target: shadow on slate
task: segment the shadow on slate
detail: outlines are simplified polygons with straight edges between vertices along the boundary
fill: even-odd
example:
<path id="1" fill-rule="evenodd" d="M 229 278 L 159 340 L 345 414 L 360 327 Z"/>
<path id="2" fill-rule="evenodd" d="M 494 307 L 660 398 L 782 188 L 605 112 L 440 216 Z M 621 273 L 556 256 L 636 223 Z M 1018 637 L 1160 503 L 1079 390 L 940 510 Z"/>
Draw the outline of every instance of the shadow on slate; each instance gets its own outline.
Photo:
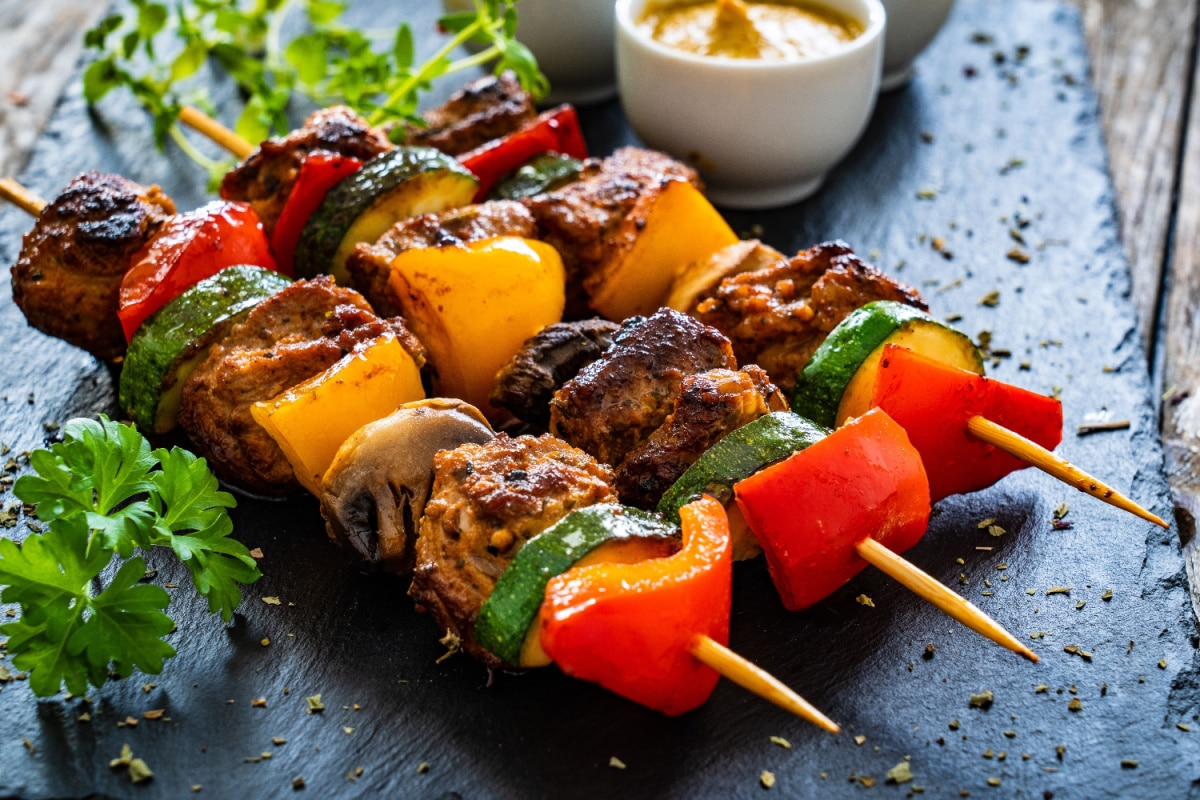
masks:
<path id="1" fill-rule="evenodd" d="M 920 785 L 931 796 L 1095 798 L 1193 796 L 1200 773 L 1196 633 L 1177 538 L 1026 470 L 981 493 L 943 501 L 912 560 L 961 592 L 1034 647 L 1043 660 L 1035 666 L 967 631 L 870 569 L 808 613 L 783 611 L 761 561 L 736 566 L 731 643 L 843 723 L 845 733 L 833 738 L 724 682 L 706 706 L 679 719 L 666 718 L 554 671 L 493 676 L 464 656 L 435 664 L 442 651 L 431 621 L 414 611 L 401 579 L 357 574 L 325 537 L 313 500 L 268 503 L 242 499 L 234 517 L 241 540 L 264 551 L 262 578 L 228 629 L 203 612 L 181 571 L 160 562 L 158 580 L 182 585 L 170 608 L 180 627 L 170 638 L 180 653 L 160 676 L 137 676 L 81 699 L 36 701 L 23 682 L 0 684 L 0 797 L 182 797 L 196 783 L 214 797 L 358 796 L 413 797 L 760 797 L 759 773 L 770 770 L 783 797 L 855 797 L 873 780 L 875 794 L 898 796 Z M 1131 430 L 1066 440 L 1060 451 L 1164 516 L 1170 514 L 1149 385 L 1135 330 L 1097 113 L 1077 13 L 1059 2 L 961 3 L 909 86 L 882 98 L 864 140 L 810 202 L 772 212 L 729 214 L 733 225 L 787 251 L 836 237 L 924 293 L 938 317 L 961 313 L 960 328 L 974 336 L 988 330 L 995 376 L 1041 392 L 1061 392 L 1069 432 L 1091 411 L 1132 420 Z M 204 201 L 204 178 L 187 160 L 153 153 L 146 119 L 126 99 L 110 98 L 94 113 L 83 107 L 77 81 L 67 91 L 23 178 L 27 186 L 52 197 L 74 173 L 97 167 L 163 185 L 183 208 Z M 9 351 L 0 406 L 4 442 L 19 452 L 44 442 L 43 422 L 115 411 L 112 375 L 81 352 L 29 329 L 5 294 L 0 329 Z M 636 141 L 614 103 L 582 113 L 595 153 Z M 154 780 L 138 788 L 107 765 L 125 742 L 155 770 Z M 11 264 L 29 220 L 10 210 L 0 215 L 0 255 Z M 887 770 L 910 757 L 913 785 L 883 785 Z M 171 719 L 121 728 L 117 722 L 158 707 Z M 1068 502 L 1069 530 L 1052 530 L 1052 511 Z M 415 12 L 418 32 L 431 29 L 433 3 Z M 994 692 L 990 709 L 969 708 L 972 693 Z M 325 712 L 306 715 L 306 697 L 320 693 Z M 1007 533 L 997 539 L 977 525 L 992 517 Z M 1005 256 L 1018 246 L 1030 256 L 1024 265 Z M 1092 654 L 1090 662 L 1063 650 L 1068 644 Z M 999 306 L 978 304 L 997 289 Z"/>

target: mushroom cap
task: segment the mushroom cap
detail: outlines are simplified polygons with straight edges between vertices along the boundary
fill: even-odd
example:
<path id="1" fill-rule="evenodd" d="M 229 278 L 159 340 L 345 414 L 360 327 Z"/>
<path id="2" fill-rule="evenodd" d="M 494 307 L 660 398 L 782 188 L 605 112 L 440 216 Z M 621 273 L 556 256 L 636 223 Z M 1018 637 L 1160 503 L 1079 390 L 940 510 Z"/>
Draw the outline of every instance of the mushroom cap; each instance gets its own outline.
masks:
<path id="1" fill-rule="evenodd" d="M 330 539 L 353 550 L 366 565 L 401 574 L 411 571 L 414 559 L 413 546 L 432 484 L 434 454 L 467 443 L 485 443 L 495 435 L 482 413 L 470 404 L 455 399 L 433 398 L 405 404 L 387 417 L 364 425 L 343 443 L 323 479 L 320 505 Z"/>

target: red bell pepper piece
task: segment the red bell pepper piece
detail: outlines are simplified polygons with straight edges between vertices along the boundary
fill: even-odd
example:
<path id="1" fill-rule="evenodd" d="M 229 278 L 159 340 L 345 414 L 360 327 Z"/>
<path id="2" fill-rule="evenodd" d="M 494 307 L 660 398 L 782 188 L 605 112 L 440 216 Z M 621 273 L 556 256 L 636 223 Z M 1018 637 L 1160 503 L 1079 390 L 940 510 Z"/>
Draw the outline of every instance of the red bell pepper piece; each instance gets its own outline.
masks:
<path id="1" fill-rule="evenodd" d="M 549 152 L 553 152 L 579 159 L 587 158 L 588 154 L 575 109 L 567 103 L 543 113 L 520 129 L 504 137 L 488 142 L 473 150 L 459 156 L 460 163 L 479 178 L 479 187 L 475 200 L 481 202 L 498 181 L 536 156 Z"/>
<path id="2" fill-rule="evenodd" d="M 968 418 L 978 415 L 1018 433 L 1050 450 L 1061 442 L 1063 418 L 1060 401 L 950 366 L 896 345 L 887 345 L 882 356 L 872 401 L 905 428 L 914 446 L 921 453 L 929 478 L 931 498 L 934 502 L 950 495 L 975 491 L 991 485 L 1007 474 L 1028 464 L 973 436 L 967 429 Z"/>
<path id="3" fill-rule="evenodd" d="M 275 270 L 276 265 L 260 220 L 251 207 L 243 203 L 215 201 L 193 211 L 174 216 L 132 257 L 132 266 L 123 278 L 119 291 L 118 314 L 127 342 L 143 321 L 190 286 L 230 266 L 249 265 Z"/>
<path id="4" fill-rule="evenodd" d="M 916 544 L 925 532 L 930 511 L 929 489 L 921 459 L 901 426 L 875 408 L 789 458 L 735 484 L 736 503 L 764 550 L 771 576 L 785 606 L 790 610 L 806 609 L 834 592 L 868 565 L 856 552 L 856 544 L 869 536 L 899 554 Z"/>
<path id="5" fill-rule="evenodd" d="M 280 272 L 289 276 L 294 276 L 294 254 L 296 245 L 303 229 L 313 212 L 318 208 L 328 192 L 345 177 L 361 169 L 362 163 L 359 159 L 323 151 L 315 151 L 308 154 L 302 163 L 292 190 L 282 210 L 271 237 L 271 248 Z"/>
<path id="6" fill-rule="evenodd" d="M 541 611 L 541 645 L 566 674 L 597 683 L 618 694 L 669 715 L 679 715 L 706 702 L 719 678 L 717 673 L 690 655 L 696 635 L 706 635 L 722 645 L 727 644 L 731 601 L 732 560 L 728 523 L 722 505 L 707 495 L 679 509 L 682 522 L 682 549 L 674 555 L 630 564 L 598 564 L 572 569 L 548 581 Z"/>

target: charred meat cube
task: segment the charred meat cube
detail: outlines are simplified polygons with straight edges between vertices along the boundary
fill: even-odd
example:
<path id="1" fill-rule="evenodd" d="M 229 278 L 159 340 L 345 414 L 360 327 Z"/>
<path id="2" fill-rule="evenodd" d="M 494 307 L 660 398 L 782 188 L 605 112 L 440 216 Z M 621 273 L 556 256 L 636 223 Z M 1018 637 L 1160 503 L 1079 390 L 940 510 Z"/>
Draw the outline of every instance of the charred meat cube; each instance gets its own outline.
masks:
<path id="1" fill-rule="evenodd" d="M 444 105 L 421 114 L 426 123 L 426 127 L 408 126 L 403 144 L 432 147 L 450 155 L 460 155 L 492 140 L 516 131 L 536 116 L 536 110 L 529 94 L 523 90 L 515 76 L 510 72 L 499 76 L 487 76 L 472 82 L 457 92 Z"/>
<path id="2" fill-rule="evenodd" d="M 683 378 L 672 412 L 663 424 L 640 445 L 627 455 L 616 472 L 616 487 L 623 503 L 648 510 L 654 510 L 662 496 L 704 452 L 726 434 L 772 411 L 785 411 L 790 408 L 782 393 L 772 384 L 764 371 L 755 365 L 748 365 L 737 372 L 719 368 Z"/>
<path id="3" fill-rule="evenodd" d="M 854 310 L 875 300 L 892 300 L 924 309 L 928 308 L 914 289 L 896 281 L 857 257 L 847 243 L 835 241 L 813 246 L 791 258 L 755 271 L 742 273 L 726 279 L 697 308 L 697 317 L 729 337 L 739 362 L 759 364 L 786 393 L 792 391 L 796 376 L 832 329 Z"/>
<path id="4" fill-rule="evenodd" d="M 662 309 L 647 318 L 635 317 L 626 321 L 614 336 L 612 346 L 556 392 L 551 403 L 550 431 L 614 468 L 660 426 L 671 412 L 684 377 L 717 368 L 737 369 L 729 341 L 723 334 L 684 314 L 668 309 Z"/>
<path id="5" fill-rule="evenodd" d="M 502 433 L 485 444 L 467 444 L 435 455 L 435 476 L 416 544 L 416 563 L 409 595 L 432 615 L 440 630 L 459 638 L 464 649 L 487 664 L 497 668 L 502 662 L 474 642 L 472 631 L 476 617 L 496 583 L 524 543 L 575 509 L 616 499 L 611 470 L 583 452 L 552 436 L 510 438 Z"/>
<path id="6" fill-rule="evenodd" d="M 156 186 L 146 187 L 117 175 L 90 172 L 74 178 L 67 188 L 40 213 L 31 231 L 24 236 L 18 260 L 11 269 L 14 301 L 33 327 L 82 348 L 101 359 L 111 361 L 125 353 L 126 341 L 117 315 L 120 285 L 133 257 L 175 212 L 174 203 Z"/>

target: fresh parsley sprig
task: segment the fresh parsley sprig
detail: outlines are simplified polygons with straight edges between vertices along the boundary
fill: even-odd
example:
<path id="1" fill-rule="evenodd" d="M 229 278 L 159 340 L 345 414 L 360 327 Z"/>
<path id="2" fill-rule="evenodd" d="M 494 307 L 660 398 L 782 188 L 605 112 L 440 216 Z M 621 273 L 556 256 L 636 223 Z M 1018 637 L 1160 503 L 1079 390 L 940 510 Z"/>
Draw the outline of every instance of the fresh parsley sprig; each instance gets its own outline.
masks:
<path id="1" fill-rule="evenodd" d="M 288 131 L 286 109 L 295 93 L 302 93 L 319 104 L 345 103 L 369 118 L 372 124 L 421 123 L 417 112 L 420 94 L 430 88 L 434 79 L 492 62 L 496 71 L 513 70 L 525 88 L 539 98 L 549 89 L 532 53 L 516 40 L 516 0 L 475 0 L 473 12 L 445 15 L 438 25 L 452 36 L 427 62 L 416 64 L 413 32 L 406 22 L 384 37 L 348 27 L 340 22 L 347 5 L 333 0 L 188 0 L 172 6 L 150 0 L 132 0 L 134 14 L 112 13 L 86 34 L 85 43 L 97 56 L 83 74 L 84 96 L 92 104 L 114 89 L 126 87 L 153 116 L 156 140 L 161 148 L 169 135 L 193 158 L 211 169 L 217 166 L 189 143 L 176 124 L 180 109 L 190 103 L 211 109 L 203 89 L 193 78 L 207 63 L 233 77 L 246 100 L 235 130 L 252 143 Z M 296 9 L 304 15 L 305 31 L 284 42 L 284 20 Z M 450 54 L 467 41 L 478 44 L 480 52 L 456 59 Z"/>
<path id="2" fill-rule="evenodd" d="M 0 625 L 15 667 L 28 672 L 31 687 L 38 696 L 52 696 L 64 686 L 73 694 L 83 694 L 88 683 L 100 688 L 111 674 L 124 679 L 134 668 L 155 675 L 176 652 L 163 638 L 175 625 L 164 612 L 170 598 L 163 588 L 142 582 L 146 562 L 134 552 L 166 546 L 188 567 L 195 590 L 207 598 L 210 612 L 219 612 L 227 623 L 241 599 L 239 586 L 262 576 L 246 547 L 231 537 L 232 525 L 227 510 L 235 505 L 234 497 L 220 489 L 205 461 L 180 448 L 154 450 L 135 429 L 100 416 L 99 420 L 77 419 L 65 424 L 63 441 L 29 456 L 34 472 L 17 479 L 12 491 L 23 503 L 36 505 L 35 515 L 46 527 L 20 543 L 0 538 L 0 601 L 21 606 L 18 621 Z M 107 585 L 101 585 L 101 575 L 115 558 L 121 563 Z"/>

